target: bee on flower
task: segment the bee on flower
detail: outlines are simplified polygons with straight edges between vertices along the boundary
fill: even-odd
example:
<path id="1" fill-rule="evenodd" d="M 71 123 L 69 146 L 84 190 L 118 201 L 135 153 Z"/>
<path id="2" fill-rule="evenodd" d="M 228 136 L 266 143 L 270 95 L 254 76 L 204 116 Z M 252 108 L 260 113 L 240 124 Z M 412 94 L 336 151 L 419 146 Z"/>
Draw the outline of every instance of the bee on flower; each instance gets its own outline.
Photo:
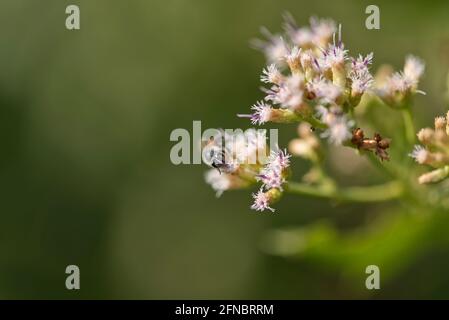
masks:
<path id="1" fill-rule="evenodd" d="M 364 96 L 370 99 L 376 94 L 386 104 L 397 109 L 407 109 L 414 95 L 422 92 L 418 86 L 425 69 L 424 61 L 412 55 L 407 56 L 402 72 L 394 72 L 382 66 L 374 78 L 371 69 L 374 53 L 352 55 L 342 38 L 342 25 L 328 19 L 312 17 L 307 26 L 298 26 L 291 14 L 285 14 L 284 34 L 273 34 L 263 27 L 262 34 L 266 40 L 253 40 L 252 45 L 264 53 L 268 64 L 262 68 L 260 79 L 264 96 L 250 107 L 250 113 L 237 114 L 241 118 L 247 118 L 254 125 L 264 125 L 268 123 L 287 124 L 298 123 L 298 137 L 291 140 L 288 146 L 289 151 L 277 148 L 270 151 L 265 140 L 253 142 L 259 138 L 256 132 L 245 134 L 243 141 L 238 139 L 224 149 L 216 148 L 210 157 L 212 169 L 206 173 L 206 180 L 219 195 L 228 190 L 259 186 L 252 194 L 253 199 L 252 210 L 275 212 L 273 206 L 284 193 L 292 190 L 290 163 L 293 155 L 310 161 L 312 169 L 302 178 L 306 185 L 296 186 L 295 192 L 339 198 L 335 181 L 325 174 L 323 166 L 324 152 L 320 138 L 327 139 L 328 143 L 357 150 L 359 154 L 373 154 L 382 162 L 390 159 L 389 151 L 391 140 L 378 133 L 368 136 L 357 124 L 354 109 L 359 106 Z M 426 183 L 440 181 L 449 175 L 449 126 L 447 117 L 438 117 L 435 121 L 435 129 L 424 129 L 419 132 L 418 138 L 422 145 L 415 147 L 411 155 L 419 164 L 431 166 L 434 170 L 420 177 L 419 182 Z M 405 131 L 408 143 L 414 139 L 414 128 Z M 383 198 L 399 195 L 402 190 L 393 185 L 396 189 Z M 248 161 L 260 153 L 265 154 L 265 160 Z M 360 197 L 371 193 L 356 192 L 355 199 L 360 202 Z M 235 140 L 235 136 L 224 136 L 225 141 Z M 347 199 L 349 193 L 343 193 L 340 198 Z"/>
<path id="2" fill-rule="evenodd" d="M 203 159 L 209 164 L 211 168 L 205 175 L 205 180 L 215 191 L 218 198 L 225 192 L 223 191 L 247 188 L 260 183 L 267 200 L 261 202 L 261 193 L 255 205 L 259 211 L 264 207 L 260 203 L 267 203 L 266 209 L 273 210 L 268 205 L 273 203 L 279 198 L 283 191 L 283 185 L 286 183 L 289 176 L 290 156 L 286 150 L 271 150 L 269 153 L 269 148 L 265 131 L 252 129 L 249 129 L 244 132 L 230 132 L 226 130 L 221 130 L 207 142 L 203 146 Z"/>

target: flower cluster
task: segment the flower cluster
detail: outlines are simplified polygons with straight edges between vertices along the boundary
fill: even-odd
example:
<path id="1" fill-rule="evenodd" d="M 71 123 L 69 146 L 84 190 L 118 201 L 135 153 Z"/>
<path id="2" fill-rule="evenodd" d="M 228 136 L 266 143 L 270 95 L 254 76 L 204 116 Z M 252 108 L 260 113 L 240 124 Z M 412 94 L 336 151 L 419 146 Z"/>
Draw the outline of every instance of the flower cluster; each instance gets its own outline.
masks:
<path id="1" fill-rule="evenodd" d="M 258 211 L 270 210 L 274 213 L 274 209 L 269 206 L 278 200 L 279 200 L 283 190 L 282 186 L 285 182 L 289 174 L 290 156 L 286 151 L 280 150 L 276 151 L 272 151 L 267 163 L 260 171 L 260 172 L 256 177 L 257 180 L 262 182 L 262 186 L 257 193 L 253 194 L 254 202 L 251 208 Z"/>
<path id="2" fill-rule="evenodd" d="M 439 182 L 447 178 L 449 174 L 449 112 L 444 118 L 443 116 L 435 118 L 434 129 L 430 128 L 423 128 L 417 133 L 418 139 L 422 145 L 416 145 L 413 151 L 410 155 L 417 163 L 431 167 L 433 170 L 420 176 L 418 180 L 420 184 L 426 184 Z"/>
<path id="3" fill-rule="evenodd" d="M 250 129 L 243 132 L 233 132 L 221 131 L 210 139 L 203 147 L 203 159 L 213 168 L 206 172 L 205 177 L 206 182 L 209 183 L 219 196 L 226 190 L 245 188 L 261 182 L 262 184 L 258 193 L 254 195 L 254 203 L 251 208 L 259 211 L 268 210 L 275 211 L 269 206 L 279 199 L 283 191 L 283 185 L 289 176 L 290 156 L 286 151 L 282 150 L 272 151 L 268 154 L 269 149 L 266 142 L 266 136 L 264 131 Z"/>
<path id="4" fill-rule="evenodd" d="M 284 35 L 277 34 L 273 35 L 265 29 L 262 31 L 267 41 L 255 40 L 256 47 L 262 50 L 266 55 L 269 65 L 262 70 L 261 81 L 269 87 L 262 88 L 265 98 L 251 107 L 252 114 L 239 114 L 240 117 L 249 117 L 253 125 L 261 125 L 268 122 L 287 123 L 304 121 L 323 131 L 321 137 L 328 138 L 331 143 L 339 145 L 350 143 L 355 124 L 351 111 L 359 104 L 364 93 L 368 91 L 379 96 L 387 104 L 396 108 L 406 107 L 415 93 L 424 93 L 417 87 L 424 70 L 424 63 L 418 58 L 408 55 L 402 72 L 381 72 L 374 78 L 369 69 L 373 61 L 373 53 L 351 57 L 341 38 L 341 25 L 337 26 L 333 20 L 311 17 L 309 26 L 299 28 L 290 14 L 285 16 Z"/>
<path id="5" fill-rule="evenodd" d="M 241 151 L 244 145 L 234 144 L 232 149 L 216 147 L 210 155 L 212 168 L 206 175 L 206 181 L 220 194 L 226 190 L 248 187 L 261 182 L 259 190 L 253 194 L 254 202 L 251 208 L 258 211 L 273 210 L 272 204 L 278 200 L 285 191 L 338 198 L 338 191 L 335 181 L 325 173 L 322 147 L 318 137 L 325 138 L 332 144 L 345 146 L 372 153 L 382 160 L 390 160 L 388 152 L 391 142 L 376 132 L 371 138 L 361 129 L 357 127 L 354 110 L 360 103 L 365 93 L 370 92 L 369 99 L 377 95 L 385 104 L 397 109 L 403 109 L 406 136 L 409 142 L 414 140 L 413 122 L 406 115 L 413 95 L 423 92 L 417 88 L 425 67 L 421 60 L 413 56 L 407 56 L 403 70 L 395 73 L 384 65 L 374 78 L 370 70 L 373 60 L 373 53 L 351 56 L 342 40 L 341 26 L 330 19 L 311 18 L 309 26 L 299 27 L 290 15 L 286 15 L 283 34 L 272 34 L 266 28 L 261 31 L 267 40 L 255 40 L 252 44 L 266 55 L 267 63 L 260 76 L 264 98 L 251 106 L 251 114 L 238 114 L 239 117 L 248 118 L 253 125 L 262 125 L 269 122 L 278 123 L 299 123 L 298 129 L 299 137 L 289 143 L 290 154 L 309 160 L 312 164 L 310 171 L 303 178 L 304 184 L 290 182 L 286 185 L 290 172 L 290 156 L 286 151 L 277 149 L 269 155 L 265 140 L 261 143 L 252 143 L 253 151 Z M 418 136 L 425 147 L 417 147 L 412 155 L 419 163 L 433 166 L 436 170 L 421 177 L 420 182 L 424 183 L 440 180 L 449 173 L 449 130 L 441 131 L 441 127 L 447 127 L 447 119 L 438 118 L 435 130 L 425 129 Z M 247 162 L 256 150 L 267 155 L 266 161 Z M 343 192 L 339 197 L 345 199 L 365 199 L 365 194 L 358 193 L 353 197 Z"/>
<path id="6" fill-rule="evenodd" d="M 270 63 L 262 72 L 261 79 L 268 87 L 262 89 L 265 93 L 264 100 L 252 106 L 253 113 L 249 115 L 238 115 L 242 117 L 249 117 L 252 123 L 259 125 L 269 122 L 284 123 L 305 121 L 324 131 L 322 136 L 328 138 L 332 143 L 341 144 L 351 138 L 352 127 L 354 123 L 347 115 L 351 109 L 358 105 L 362 96 L 373 84 L 373 77 L 369 70 L 373 57 L 372 53 L 365 56 L 360 55 L 356 58 L 350 57 L 341 39 L 341 26 L 337 29 L 336 23 L 329 19 L 311 18 L 309 27 L 298 27 L 291 16 L 287 16 L 285 26 L 285 36 L 273 35 L 264 30 L 264 34 L 269 38 L 267 42 L 258 42 L 259 46 L 264 52 Z"/>

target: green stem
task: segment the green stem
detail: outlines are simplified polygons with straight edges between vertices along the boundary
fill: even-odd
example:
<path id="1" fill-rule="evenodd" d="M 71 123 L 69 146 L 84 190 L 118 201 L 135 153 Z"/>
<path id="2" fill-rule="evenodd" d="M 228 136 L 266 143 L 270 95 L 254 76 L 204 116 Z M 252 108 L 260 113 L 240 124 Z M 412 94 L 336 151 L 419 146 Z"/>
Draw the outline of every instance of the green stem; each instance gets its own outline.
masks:
<path id="1" fill-rule="evenodd" d="M 312 127 L 319 129 L 326 129 L 327 127 L 327 125 L 322 122 L 314 117 L 312 116 L 305 118 L 304 120 L 308 122 Z"/>
<path id="2" fill-rule="evenodd" d="M 316 197 L 333 199 L 344 202 L 373 202 L 386 201 L 396 199 L 402 196 L 403 192 L 402 184 L 398 181 L 393 181 L 385 184 L 365 187 L 352 187 L 342 188 L 326 186 L 313 186 L 302 183 L 294 182 L 289 182 L 286 189 L 287 192 L 294 194 Z"/>
<path id="3" fill-rule="evenodd" d="M 411 110 L 409 107 L 402 109 L 402 114 L 404 123 L 406 139 L 409 144 L 412 145 L 415 143 L 415 130 Z"/>

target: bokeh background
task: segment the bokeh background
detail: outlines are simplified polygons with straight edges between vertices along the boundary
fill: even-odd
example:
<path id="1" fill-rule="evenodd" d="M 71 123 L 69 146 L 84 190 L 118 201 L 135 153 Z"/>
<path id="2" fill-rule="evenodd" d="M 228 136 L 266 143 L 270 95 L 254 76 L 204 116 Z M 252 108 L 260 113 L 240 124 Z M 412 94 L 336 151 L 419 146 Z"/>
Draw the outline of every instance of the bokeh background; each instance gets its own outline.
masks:
<path id="1" fill-rule="evenodd" d="M 249 39 L 259 36 L 259 27 L 263 25 L 274 31 L 281 31 L 282 14 L 289 10 L 300 24 L 306 24 L 310 16 L 331 17 L 343 24 L 343 39 L 352 54 L 374 52 L 374 69 L 384 61 L 400 69 L 407 53 L 415 53 L 427 62 L 427 70 L 421 87 L 428 95 L 417 99 L 414 110 L 418 127 L 431 124 L 434 116 L 447 110 L 446 79 L 449 68 L 449 1 L 375 1 L 381 12 L 381 30 L 365 30 L 365 8 L 373 1 L 235 0 L 220 1 L 198 0 L 42 0 L 1 0 L 0 9 L 0 298 L 104 299 L 247 298 L 295 299 L 314 298 L 449 298 L 449 220 L 444 213 L 432 213 L 431 209 L 411 214 L 402 203 L 363 205 L 335 205 L 329 201 L 287 196 L 277 206 L 276 214 L 256 213 L 250 210 L 250 191 L 228 192 L 218 199 L 202 178 L 206 167 L 199 165 L 174 166 L 169 160 L 170 132 L 176 128 L 192 129 L 192 120 L 201 120 L 204 128 L 247 128 L 250 124 L 234 115 L 247 111 L 250 105 L 261 98 L 259 76 L 264 64 L 263 55 L 249 47 Z M 349 157 L 349 162 L 330 161 L 329 167 L 343 184 L 367 184 L 383 180 L 368 164 L 333 149 L 334 158 Z M 270 254 L 271 236 L 286 228 L 297 230 L 298 241 L 311 234 L 315 248 L 289 258 Z M 365 290 L 365 267 L 368 263 L 381 266 L 381 291 Z M 81 31 L 68 31 L 65 27 L 65 7 L 75 3 L 81 8 Z M 81 291 L 65 290 L 65 267 L 70 264 L 79 265 L 81 272 Z M 283 126 L 280 131 L 281 142 L 295 136 L 295 126 Z M 296 161 L 295 172 L 304 172 L 306 163 Z M 388 109 L 381 109 L 379 113 L 388 119 Z"/>

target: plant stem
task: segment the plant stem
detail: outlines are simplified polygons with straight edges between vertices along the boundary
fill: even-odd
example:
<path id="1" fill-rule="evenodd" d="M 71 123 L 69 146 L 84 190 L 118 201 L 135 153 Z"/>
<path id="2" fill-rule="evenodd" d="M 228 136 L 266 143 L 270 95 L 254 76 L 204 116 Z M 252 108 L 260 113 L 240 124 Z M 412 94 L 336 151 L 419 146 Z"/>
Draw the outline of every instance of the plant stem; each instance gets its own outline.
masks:
<path id="1" fill-rule="evenodd" d="M 326 129 L 327 127 L 327 125 L 322 122 L 314 117 L 312 116 L 309 117 L 304 120 L 306 121 L 315 128 L 322 129 Z"/>
<path id="2" fill-rule="evenodd" d="M 307 184 L 295 182 L 289 182 L 286 189 L 287 192 L 294 194 L 316 197 L 333 199 L 344 202 L 373 202 L 386 201 L 396 199 L 402 196 L 403 192 L 402 184 L 398 181 L 393 181 L 380 185 L 361 187 L 351 187 L 343 188 L 324 186 L 312 186 Z"/>
<path id="3" fill-rule="evenodd" d="M 408 106 L 407 108 L 402 109 L 402 114 L 404 123 L 405 133 L 407 141 L 412 146 L 415 142 L 415 130 L 411 110 Z"/>

